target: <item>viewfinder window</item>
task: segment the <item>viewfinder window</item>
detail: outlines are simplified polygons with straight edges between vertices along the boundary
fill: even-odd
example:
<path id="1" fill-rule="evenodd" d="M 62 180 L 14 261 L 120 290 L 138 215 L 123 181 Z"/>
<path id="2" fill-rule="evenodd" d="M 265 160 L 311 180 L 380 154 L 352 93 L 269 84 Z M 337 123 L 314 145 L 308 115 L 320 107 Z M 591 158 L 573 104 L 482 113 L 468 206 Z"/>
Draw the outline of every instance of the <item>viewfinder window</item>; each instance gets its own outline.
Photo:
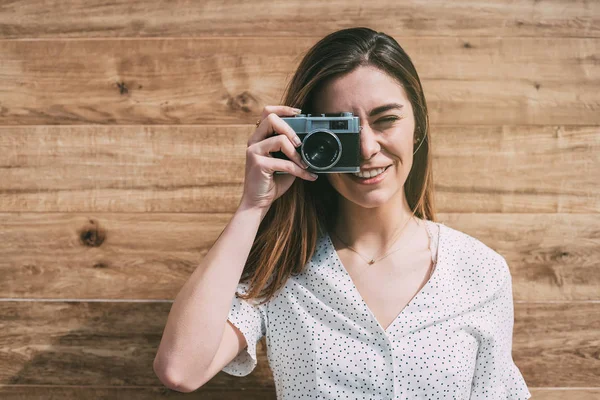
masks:
<path id="1" fill-rule="evenodd" d="M 341 120 L 337 121 L 330 121 L 330 129 L 348 130 L 348 121 L 346 120 Z"/>

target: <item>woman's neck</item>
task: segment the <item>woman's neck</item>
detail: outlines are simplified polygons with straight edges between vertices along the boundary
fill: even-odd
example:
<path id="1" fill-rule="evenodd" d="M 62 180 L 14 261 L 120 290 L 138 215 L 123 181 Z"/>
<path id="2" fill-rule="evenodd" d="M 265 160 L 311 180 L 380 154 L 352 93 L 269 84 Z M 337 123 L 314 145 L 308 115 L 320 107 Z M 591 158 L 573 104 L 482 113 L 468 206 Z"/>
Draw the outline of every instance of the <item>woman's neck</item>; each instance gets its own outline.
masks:
<path id="1" fill-rule="evenodd" d="M 409 238 L 415 231 L 415 227 L 419 227 L 415 218 L 403 195 L 399 200 L 392 200 L 378 207 L 366 208 L 340 197 L 336 222 L 333 228 L 333 233 L 341 238 L 343 242 L 359 251 L 370 254 L 374 254 L 387 248 L 395 243 L 399 243 Z"/>

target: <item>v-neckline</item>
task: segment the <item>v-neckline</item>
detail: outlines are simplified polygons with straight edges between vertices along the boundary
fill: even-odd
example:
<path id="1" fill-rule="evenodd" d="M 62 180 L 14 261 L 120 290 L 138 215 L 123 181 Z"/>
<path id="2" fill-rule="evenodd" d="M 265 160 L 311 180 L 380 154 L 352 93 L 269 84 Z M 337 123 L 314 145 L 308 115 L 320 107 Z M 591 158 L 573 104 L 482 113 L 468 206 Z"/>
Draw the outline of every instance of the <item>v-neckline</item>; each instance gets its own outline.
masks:
<path id="1" fill-rule="evenodd" d="M 442 243 L 441 237 L 442 225 L 433 221 L 423 220 L 426 224 L 430 223 L 438 225 L 438 237 L 436 249 L 435 264 L 434 270 L 428 280 L 421 288 L 409 301 L 388 326 L 385 330 L 356 287 L 352 278 L 344 266 L 330 237 L 329 232 L 324 232 L 336 265 L 342 273 L 347 283 L 351 288 L 361 304 L 362 308 L 368 312 L 371 318 L 385 335 L 389 337 L 392 329 L 398 322 L 405 313 L 406 310 L 422 297 L 425 290 L 428 290 L 434 280 L 438 280 L 439 271 L 441 265 L 440 258 Z M 433 244 L 429 232 L 430 227 L 426 227 L 430 241 L 429 249 L 431 253 Z"/>

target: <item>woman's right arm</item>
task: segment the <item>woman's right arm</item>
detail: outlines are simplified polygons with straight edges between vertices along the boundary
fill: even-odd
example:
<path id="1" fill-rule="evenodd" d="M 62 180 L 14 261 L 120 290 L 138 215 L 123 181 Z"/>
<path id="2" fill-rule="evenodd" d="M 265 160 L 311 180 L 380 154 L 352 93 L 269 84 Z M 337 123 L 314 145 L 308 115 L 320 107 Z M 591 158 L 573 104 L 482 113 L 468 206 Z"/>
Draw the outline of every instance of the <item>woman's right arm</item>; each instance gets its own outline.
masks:
<path id="1" fill-rule="evenodd" d="M 294 140 L 296 134 L 292 128 L 281 119 L 279 115 L 293 115 L 301 111 L 285 106 L 265 106 L 262 115 L 262 120 L 248 142 L 243 196 L 237 210 L 220 236 L 182 288 L 174 300 L 152 368 L 162 383 L 174 390 L 186 392 L 195 390 L 209 380 L 236 356 L 247 345 L 245 337 L 237 328 L 227 321 L 233 298 L 261 222 L 273 202 L 287 191 L 297 176 L 314 182 L 316 175 L 311 177 L 295 147 Z M 281 151 L 287 155 L 288 160 L 271 157 L 270 152 Z M 286 171 L 287 175 L 273 176 L 276 171 Z"/>
<path id="2" fill-rule="evenodd" d="M 232 324 L 225 323 L 231 306 L 232 296 L 236 289 L 260 223 L 266 213 L 265 209 L 240 206 L 218 239 L 177 295 L 169 314 L 153 367 L 161 382 L 171 389 L 186 392 L 195 390 L 213 377 L 246 346 L 245 338 Z"/>

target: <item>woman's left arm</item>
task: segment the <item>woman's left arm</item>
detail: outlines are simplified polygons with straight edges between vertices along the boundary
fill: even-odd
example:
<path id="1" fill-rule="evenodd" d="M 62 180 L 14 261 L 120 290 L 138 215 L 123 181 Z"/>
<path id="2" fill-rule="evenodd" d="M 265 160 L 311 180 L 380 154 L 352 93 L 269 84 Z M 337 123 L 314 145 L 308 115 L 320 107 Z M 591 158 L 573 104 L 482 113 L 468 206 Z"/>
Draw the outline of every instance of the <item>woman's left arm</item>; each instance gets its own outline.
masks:
<path id="1" fill-rule="evenodd" d="M 471 399 L 496 399 L 525 400 L 531 397 L 525 381 L 520 371 L 513 361 L 512 354 L 512 342 L 514 319 L 514 312 L 512 286 L 512 277 L 506 261 L 502 258 L 504 280 L 489 299 L 484 303 L 479 311 L 485 315 L 487 329 L 483 332 L 479 345 L 471 389 Z"/>

